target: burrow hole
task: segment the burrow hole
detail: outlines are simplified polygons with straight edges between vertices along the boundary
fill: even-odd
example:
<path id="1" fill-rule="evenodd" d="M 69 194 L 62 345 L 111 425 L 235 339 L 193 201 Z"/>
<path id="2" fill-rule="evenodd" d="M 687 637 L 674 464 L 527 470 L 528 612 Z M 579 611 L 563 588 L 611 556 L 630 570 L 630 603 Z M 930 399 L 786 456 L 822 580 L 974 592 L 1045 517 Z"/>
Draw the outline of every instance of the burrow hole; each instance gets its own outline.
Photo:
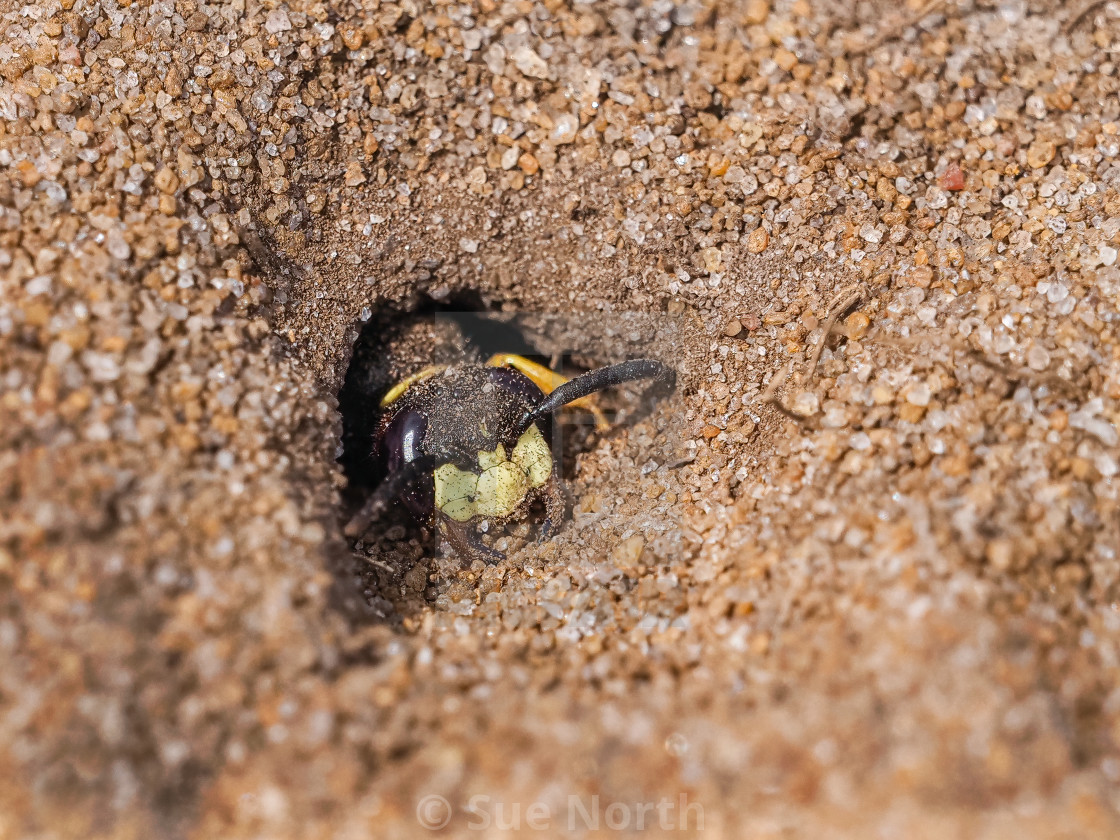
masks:
<path id="1" fill-rule="evenodd" d="M 338 398 L 342 424 L 341 450 L 338 460 L 347 480 L 339 522 L 340 529 L 385 477 L 385 469 L 375 456 L 375 439 L 383 414 L 379 403 L 386 391 L 403 378 L 427 366 L 468 360 L 483 361 L 498 352 L 515 353 L 573 376 L 600 363 L 582 354 L 580 349 L 526 327 L 516 317 L 488 311 L 477 297 L 465 295 L 440 303 L 428 300 L 414 309 L 385 308 L 373 314 L 360 330 Z M 361 605 L 346 597 L 351 609 L 372 619 L 386 619 L 414 612 L 437 595 L 440 574 L 434 534 L 397 505 L 359 541 L 349 579 L 357 584 Z M 570 480 L 576 468 L 577 456 L 595 433 L 589 418 L 565 417 L 560 437 L 562 477 Z M 515 526 L 510 536 L 514 543 L 529 536 L 536 524 L 532 518 Z M 450 570 L 456 561 L 447 559 L 444 564 Z"/>

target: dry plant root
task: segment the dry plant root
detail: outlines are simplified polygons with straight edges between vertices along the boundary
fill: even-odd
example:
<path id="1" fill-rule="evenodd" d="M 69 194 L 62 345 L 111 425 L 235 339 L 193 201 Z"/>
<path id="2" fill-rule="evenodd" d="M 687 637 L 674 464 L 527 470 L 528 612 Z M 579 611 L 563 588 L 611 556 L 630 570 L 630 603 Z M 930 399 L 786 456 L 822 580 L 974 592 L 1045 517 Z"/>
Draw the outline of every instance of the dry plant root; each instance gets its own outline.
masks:
<path id="1" fill-rule="evenodd" d="M 814 378 L 823 350 L 839 319 L 845 314 L 863 302 L 863 292 L 859 290 L 842 293 L 835 298 L 824 323 L 820 335 L 814 345 L 803 380 L 804 385 L 808 386 Z M 790 409 L 782 400 L 778 392 L 788 379 L 793 367 L 792 358 L 772 379 L 757 401 L 761 404 L 771 405 L 787 417 L 799 422 L 806 421 L 807 416 Z"/>

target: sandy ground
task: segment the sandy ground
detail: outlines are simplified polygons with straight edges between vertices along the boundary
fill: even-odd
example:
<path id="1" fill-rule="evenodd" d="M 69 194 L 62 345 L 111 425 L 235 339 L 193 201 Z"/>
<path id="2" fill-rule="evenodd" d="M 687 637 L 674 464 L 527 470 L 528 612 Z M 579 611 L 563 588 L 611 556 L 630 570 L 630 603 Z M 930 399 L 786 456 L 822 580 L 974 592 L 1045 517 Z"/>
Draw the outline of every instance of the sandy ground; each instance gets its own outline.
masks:
<path id="1" fill-rule="evenodd" d="M 0 22 L 0 837 L 382 837 L 443 836 L 970 837 L 1116 837 L 1120 831 L 1120 520 L 1118 514 L 1120 159 L 1120 5 L 1109 3 L 844 2 L 421 2 L 4 2 Z M 362 325 L 403 323 L 438 306 L 533 315 L 527 334 L 543 354 L 573 352 L 585 366 L 653 353 L 681 368 L 681 388 L 644 418 L 633 416 L 634 392 L 610 397 L 629 420 L 574 447 L 566 464 L 573 519 L 543 545 L 514 529 L 506 563 L 463 570 L 399 517 L 355 548 L 341 528 L 360 490 L 338 464 L 343 426 L 338 397 Z M 425 344 L 390 341 L 368 329 L 367 376 L 424 361 Z"/>

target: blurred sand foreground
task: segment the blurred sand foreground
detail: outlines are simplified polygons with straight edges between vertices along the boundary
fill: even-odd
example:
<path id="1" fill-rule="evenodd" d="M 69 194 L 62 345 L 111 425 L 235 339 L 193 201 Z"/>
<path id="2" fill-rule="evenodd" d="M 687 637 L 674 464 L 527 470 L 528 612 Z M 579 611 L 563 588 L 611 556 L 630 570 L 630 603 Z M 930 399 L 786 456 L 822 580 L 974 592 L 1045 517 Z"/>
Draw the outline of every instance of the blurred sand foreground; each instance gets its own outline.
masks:
<path id="1" fill-rule="evenodd" d="M 1120 6 L 1115 2 L 556 2 L 354 2 L 5 0 L 0 16 L 0 838 L 183 838 L 575 836 L 1092 838 L 1120 836 L 1120 592 L 1117 431 L 1120 415 Z M 406 527 L 383 535 L 388 547 L 357 551 L 345 542 L 338 394 L 360 325 L 435 301 L 500 311 L 595 313 L 605 333 L 587 336 L 586 365 L 643 353 L 659 328 L 610 330 L 622 310 L 691 325 L 676 357 L 683 388 L 647 418 L 589 440 L 569 469 L 574 519 L 550 542 L 517 541 L 506 564 L 460 571 Z"/>

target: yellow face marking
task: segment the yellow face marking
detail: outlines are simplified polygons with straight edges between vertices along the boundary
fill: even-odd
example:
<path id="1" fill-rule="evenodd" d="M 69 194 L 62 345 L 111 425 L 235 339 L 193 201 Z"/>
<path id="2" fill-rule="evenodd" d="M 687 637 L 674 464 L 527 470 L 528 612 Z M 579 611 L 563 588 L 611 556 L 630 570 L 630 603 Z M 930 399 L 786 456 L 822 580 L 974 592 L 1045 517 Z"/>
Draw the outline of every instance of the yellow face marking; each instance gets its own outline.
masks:
<path id="1" fill-rule="evenodd" d="M 429 366 L 405 378 L 392 387 L 382 398 L 380 404 L 382 408 L 389 406 L 403 395 L 411 386 L 443 371 L 447 366 Z"/>
<path id="2" fill-rule="evenodd" d="M 484 472 L 500 465 L 507 460 L 503 444 L 498 444 L 497 448 L 491 452 L 480 451 L 478 454 L 478 462 L 480 469 Z"/>
<path id="3" fill-rule="evenodd" d="M 553 466 L 552 453 L 538 426 L 533 423 L 521 437 L 515 447 L 512 457 L 513 463 L 519 467 L 527 477 L 530 487 L 535 488 L 544 484 L 551 474 Z"/>
<path id="4" fill-rule="evenodd" d="M 435 486 L 435 503 L 437 508 L 455 521 L 464 522 L 475 516 L 475 500 L 478 478 L 476 474 L 460 470 L 452 464 L 444 464 L 434 471 Z"/>
<path id="5" fill-rule="evenodd" d="M 539 428 L 534 423 L 523 433 L 507 459 L 504 447 L 500 444 L 492 451 L 479 451 L 478 456 L 479 473 L 461 470 L 452 464 L 445 464 L 434 470 L 435 507 L 454 521 L 465 522 L 477 516 L 503 518 L 513 513 L 522 502 L 530 490 L 540 486 L 550 477 L 552 469 L 552 454 Z"/>
<path id="6" fill-rule="evenodd" d="M 488 358 L 487 365 L 494 367 L 510 367 L 520 372 L 537 385 L 545 394 L 549 394 L 559 386 L 569 381 L 566 377 L 518 354 L 498 353 Z M 596 428 L 600 431 L 608 430 L 611 426 L 590 395 L 586 396 L 573 401 L 568 406 L 582 409 L 591 413 L 595 420 Z"/>

